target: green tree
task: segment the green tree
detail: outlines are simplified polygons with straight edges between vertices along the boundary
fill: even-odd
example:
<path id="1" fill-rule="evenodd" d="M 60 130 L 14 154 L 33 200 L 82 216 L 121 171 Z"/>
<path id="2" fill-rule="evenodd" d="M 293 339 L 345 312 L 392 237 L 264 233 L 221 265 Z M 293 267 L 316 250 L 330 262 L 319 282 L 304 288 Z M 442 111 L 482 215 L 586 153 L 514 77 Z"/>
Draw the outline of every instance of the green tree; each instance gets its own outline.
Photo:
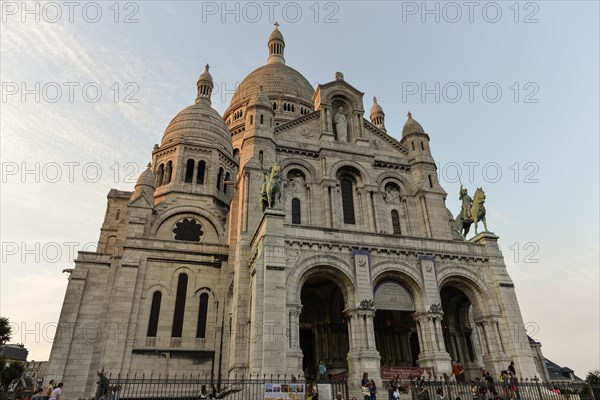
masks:
<path id="1" fill-rule="evenodd" d="M 19 361 L 11 361 L 7 366 L 4 357 L 0 357 L 0 362 L 3 366 L 0 371 L 1 375 L 1 385 L 6 391 L 13 380 L 21 377 L 25 369 L 25 365 Z"/>
<path id="2" fill-rule="evenodd" d="M 585 381 L 590 384 L 599 385 L 600 383 L 600 370 L 595 370 L 593 371 L 589 371 L 586 377 Z"/>
<path id="3" fill-rule="evenodd" d="M 0 317 L 0 345 L 2 345 L 8 342 L 11 338 L 12 329 L 9 323 L 9 321 L 7 317 Z"/>

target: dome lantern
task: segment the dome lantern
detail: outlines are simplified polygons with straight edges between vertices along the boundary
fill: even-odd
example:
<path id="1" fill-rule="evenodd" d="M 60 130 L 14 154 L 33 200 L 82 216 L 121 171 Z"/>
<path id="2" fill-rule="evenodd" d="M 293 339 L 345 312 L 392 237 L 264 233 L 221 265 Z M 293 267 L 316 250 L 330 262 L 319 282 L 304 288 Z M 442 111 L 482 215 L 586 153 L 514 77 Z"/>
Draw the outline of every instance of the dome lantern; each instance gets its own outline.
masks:
<path id="1" fill-rule="evenodd" d="M 382 108 L 377 102 L 377 98 L 373 96 L 373 104 L 370 111 L 370 118 L 372 123 L 379 128 L 383 130 L 385 130 L 385 115 Z"/>
<path id="2" fill-rule="evenodd" d="M 197 84 L 197 90 L 198 90 L 196 99 L 194 103 L 199 103 L 205 100 L 209 105 L 211 101 L 210 99 L 212 92 L 214 86 L 212 77 L 209 72 L 209 65 L 206 63 L 205 70 L 199 77 Z"/>
<path id="3" fill-rule="evenodd" d="M 279 24 L 275 21 L 275 27 L 269 38 L 268 43 L 269 54 L 268 59 L 268 64 L 285 64 L 284 52 L 285 44 L 283 36 L 278 28 Z"/>

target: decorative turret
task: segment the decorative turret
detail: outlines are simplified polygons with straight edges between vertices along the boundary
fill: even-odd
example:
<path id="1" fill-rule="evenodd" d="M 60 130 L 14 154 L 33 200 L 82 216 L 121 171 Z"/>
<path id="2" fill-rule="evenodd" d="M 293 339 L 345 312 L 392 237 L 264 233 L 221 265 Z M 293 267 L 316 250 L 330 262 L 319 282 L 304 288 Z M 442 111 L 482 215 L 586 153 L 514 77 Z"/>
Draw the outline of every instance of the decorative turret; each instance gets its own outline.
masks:
<path id="1" fill-rule="evenodd" d="M 275 21 L 275 27 L 269 38 L 268 42 L 269 54 L 268 60 L 268 64 L 285 64 L 284 52 L 285 44 L 284 39 L 282 34 L 278 28 L 279 24 Z"/>
<path id="2" fill-rule="evenodd" d="M 198 93 L 195 102 L 197 104 L 203 101 L 208 102 L 209 105 L 211 102 L 210 97 L 211 99 L 212 90 L 214 86 L 212 77 L 209 72 L 209 65 L 206 63 L 205 70 L 199 77 L 197 84 Z"/>
<path id="3" fill-rule="evenodd" d="M 255 135 L 261 136 L 268 132 L 272 132 L 274 115 L 275 117 L 275 112 L 267 95 L 264 93 L 262 85 L 261 85 L 255 95 L 250 100 L 247 107 L 246 116 L 246 125 L 248 131 L 253 131 Z"/>
<path id="4" fill-rule="evenodd" d="M 373 96 L 373 104 L 370 111 L 370 119 L 373 124 L 379 128 L 385 131 L 385 115 L 382 108 L 377 102 L 377 98 Z"/>
<path id="5" fill-rule="evenodd" d="M 136 182 L 134 192 L 131 198 L 134 200 L 141 196 L 141 195 L 145 195 L 149 201 L 153 201 L 154 197 L 155 186 L 156 178 L 153 172 L 152 173 L 151 163 L 148 163 L 147 168 L 141 173 Z"/>
<path id="6" fill-rule="evenodd" d="M 412 134 L 425 134 L 424 130 L 420 124 L 420 123 L 415 120 L 412 118 L 412 114 L 409 112 L 408 114 L 408 118 L 404 126 L 402 133 L 402 138 L 404 138 L 409 135 Z"/>

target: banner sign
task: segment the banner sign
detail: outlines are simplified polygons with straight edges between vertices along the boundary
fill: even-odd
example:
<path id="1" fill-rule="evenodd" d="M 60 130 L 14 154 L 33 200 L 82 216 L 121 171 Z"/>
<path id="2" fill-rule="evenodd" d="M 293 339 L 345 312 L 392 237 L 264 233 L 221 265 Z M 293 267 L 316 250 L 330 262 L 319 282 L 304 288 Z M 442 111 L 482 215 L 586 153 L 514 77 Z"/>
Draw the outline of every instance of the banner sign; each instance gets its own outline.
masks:
<path id="1" fill-rule="evenodd" d="M 418 367 L 385 366 L 380 366 L 381 374 L 381 379 L 385 381 L 394 379 L 398 375 L 406 381 L 419 377 L 423 377 L 426 379 L 430 377 L 434 376 L 434 367 L 426 367 L 422 368 Z"/>
<path id="2" fill-rule="evenodd" d="M 268 383 L 264 385 L 264 400 L 305 400 L 305 384 L 286 384 L 272 383 Z"/>
<path id="3" fill-rule="evenodd" d="M 372 287 L 370 266 L 369 253 L 367 250 L 353 250 L 352 252 L 354 260 L 354 264 L 356 288 L 356 300 L 358 305 L 364 300 L 372 301 L 373 297 L 373 291 Z"/>
<path id="4" fill-rule="evenodd" d="M 437 276 L 435 261 L 434 257 L 430 256 L 419 256 L 420 263 L 426 302 L 427 302 L 427 308 L 428 308 L 435 304 L 441 304 Z"/>

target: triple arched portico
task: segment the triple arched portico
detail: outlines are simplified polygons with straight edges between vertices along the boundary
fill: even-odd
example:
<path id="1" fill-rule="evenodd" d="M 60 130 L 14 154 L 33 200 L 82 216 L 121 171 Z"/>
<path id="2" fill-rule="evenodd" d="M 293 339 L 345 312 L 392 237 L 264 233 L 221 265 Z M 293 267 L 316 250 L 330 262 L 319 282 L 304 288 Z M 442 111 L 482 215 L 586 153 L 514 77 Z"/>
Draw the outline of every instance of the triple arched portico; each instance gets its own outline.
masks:
<path id="1" fill-rule="evenodd" d="M 494 307 L 487 301 L 485 283 L 465 267 L 455 266 L 441 269 L 437 277 L 439 281 L 440 309 L 428 307 L 423 278 L 419 273 L 419 266 L 405 263 L 382 262 L 369 266 L 371 295 L 370 302 L 361 301 L 357 256 L 355 251 L 352 257 L 337 255 L 313 255 L 299 262 L 287 277 L 287 303 L 290 310 L 291 325 L 297 332 L 290 332 L 296 358 L 296 366 L 306 375 L 318 375 L 317 367 L 322 361 L 331 375 L 347 373 L 351 380 L 358 381 L 361 374 L 367 372 L 377 378 L 386 367 L 400 367 L 408 369 L 419 367 L 433 367 L 436 374 L 449 373 L 451 359 L 462 360 L 469 375 L 475 376 L 481 366 L 493 371 L 495 359 L 490 357 L 499 347 L 497 329 L 487 323 L 498 323 L 499 318 L 492 318 Z"/>

